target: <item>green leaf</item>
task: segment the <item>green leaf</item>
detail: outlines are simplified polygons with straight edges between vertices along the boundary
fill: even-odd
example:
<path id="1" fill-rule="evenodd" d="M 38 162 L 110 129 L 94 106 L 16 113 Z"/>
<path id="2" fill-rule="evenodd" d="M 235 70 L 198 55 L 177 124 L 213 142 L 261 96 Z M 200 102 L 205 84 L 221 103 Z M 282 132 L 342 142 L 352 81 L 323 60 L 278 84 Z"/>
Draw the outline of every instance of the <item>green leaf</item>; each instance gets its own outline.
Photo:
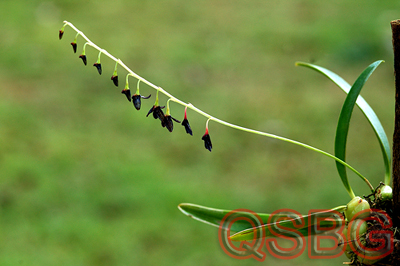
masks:
<path id="1" fill-rule="evenodd" d="M 358 97 L 364 85 L 370 76 L 373 72 L 383 61 L 381 60 L 373 63 L 366 68 L 357 79 L 349 91 L 342 108 L 339 118 L 336 132 L 335 145 L 335 156 L 346 162 L 346 147 L 347 139 L 350 123 L 351 116 Z M 340 175 L 344 184 L 346 181 L 348 186 L 349 186 L 346 169 L 343 165 L 336 163 L 337 168 Z M 369 184 L 372 191 L 375 189 Z"/>
<path id="2" fill-rule="evenodd" d="M 373 110 L 365 100 L 360 95 L 355 102 L 364 114 L 371 125 L 378 139 L 381 149 L 383 157 L 385 168 L 385 184 L 390 184 L 390 177 L 391 154 L 389 142 L 385 132 L 377 116 Z M 349 93 L 351 87 L 346 81 L 336 74 L 331 71 L 319 66 L 302 62 L 297 62 L 296 65 L 308 67 L 315 70 L 320 73 L 324 75 L 332 81 L 338 86 L 346 93 Z M 370 72 L 370 74 L 375 70 L 376 66 L 380 64 L 383 61 L 377 61 L 371 65 L 364 71 L 362 75 L 366 72 Z M 365 75 L 364 84 L 370 75 Z"/>
<path id="3" fill-rule="evenodd" d="M 294 219 L 293 213 L 275 213 L 272 218 L 271 214 L 259 213 L 256 214 L 261 221 L 262 224 L 254 230 L 250 223 L 245 220 L 245 217 L 254 221 L 255 217 L 250 211 L 236 211 L 211 208 L 193 204 L 183 203 L 177 207 L 186 215 L 192 218 L 216 227 L 222 226 L 221 223 L 229 214 L 235 214 L 235 217 L 241 217 L 232 224 L 230 224 L 230 231 L 235 232 L 240 232 L 230 239 L 234 241 L 253 240 L 255 231 L 258 236 L 262 236 L 262 231 L 266 227 L 265 236 L 274 237 L 278 234 L 276 225 L 278 224 L 282 227 L 292 229 L 296 228 L 293 222 L 299 222 L 303 218 L 300 228 L 295 229 L 304 236 L 315 233 L 313 223 L 308 224 L 309 218 L 313 218 L 317 214 L 328 213 L 330 211 L 320 212 L 310 215 L 301 215 L 299 219 L 295 220 Z M 338 223 L 326 216 L 325 220 L 319 220 L 319 228 L 331 228 Z M 280 231 L 279 234 L 291 237 L 298 236 L 288 231 Z M 338 212 L 343 212 L 346 208 L 346 206 L 341 206 L 331 209 Z M 267 223 L 273 221 L 277 221 L 277 219 L 283 220 L 278 222 Z"/>
<path id="4" fill-rule="evenodd" d="M 183 203 L 178 206 L 178 208 L 181 212 L 190 217 L 197 220 L 208 224 L 213 226 L 220 227 L 221 223 L 225 216 L 229 214 L 233 210 L 226 210 L 211 208 L 199 205 L 191 204 L 187 203 Z M 238 232 L 246 229 L 251 228 L 250 223 L 243 220 L 239 220 L 232 225 L 231 231 Z M 270 214 L 257 213 L 264 225 L 269 220 Z M 251 219 L 255 218 L 249 212 L 245 212 L 240 211 L 234 213 L 242 217 L 246 217 Z"/>

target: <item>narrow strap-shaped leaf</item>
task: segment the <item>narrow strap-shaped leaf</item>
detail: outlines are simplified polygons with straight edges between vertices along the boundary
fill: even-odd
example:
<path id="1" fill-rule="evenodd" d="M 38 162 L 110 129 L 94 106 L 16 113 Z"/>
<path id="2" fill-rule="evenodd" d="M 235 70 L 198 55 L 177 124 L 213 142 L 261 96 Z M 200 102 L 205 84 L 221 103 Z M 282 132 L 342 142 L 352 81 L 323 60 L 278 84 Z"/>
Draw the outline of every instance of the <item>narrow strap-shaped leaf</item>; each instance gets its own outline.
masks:
<path id="1" fill-rule="evenodd" d="M 367 102 L 361 97 L 363 96 L 358 96 L 356 103 L 361 110 L 364 114 L 371 125 L 376 135 L 380 145 L 382 152 L 385 168 L 385 184 L 389 185 L 391 176 L 390 177 L 391 153 L 389 142 L 386 134 L 377 116 L 373 110 Z M 324 75 L 336 84 L 340 88 L 346 93 L 349 93 L 351 87 L 346 81 L 336 74 L 331 71 L 319 66 L 307 63 L 301 62 L 297 62 L 296 65 L 308 67 Z M 383 61 L 377 61 L 377 62 L 381 63 Z"/>
<path id="2" fill-rule="evenodd" d="M 338 220 L 332 216 L 338 212 L 343 212 L 346 208 L 346 206 L 338 206 L 338 207 L 328 210 L 313 213 L 309 215 L 303 215 L 295 219 L 291 218 L 286 220 L 265 224 L 256 228 L 252 228 L 246 229 L 229 237 L 233 241 L 243 241 L 252 240 L 256 238 L 263 235 L 259 232 L 264 230 L 264 237 L 271 237 L 282 236 L 293 237 L 306 236 L 321 233 L 321 231 L 324 231 L 323 228 L 331 230 L 338 228 L 342 226 L 344 222 L 342 219 Z M 319 232 L 315 232 L 315 228 L 316 222 Z M 320 217 L 325 213 L 326 217 Z M 297 223 L 301 221 L 300 225 Z M 310 224 L 309 221 L 313 221 Z"/>
<path id="3" fill-rule="evenodd" d="M 230 231 L 235 232 L 241 232 L 241 234 L 236 234 L 234 238 L 230 240 L 236 241 L 247 240 L 252 240 L 256 231 L 258 236 L 262 236 L 259 231 L 265 229 L 265 236 L 270 237 L 275 237 L 276 233 L 277 223 L 281 227 L 289 229 L 294 229 L 294 228 L 304 236 L 306 236 L 310 233 L 314 233 L 313 223 L 309 224 L 308 222 L 309 217 L 314 217 L 323 213 L 329 213 L 330 211 L 343 212 L 346 208 L 346 206 L 340 206 L 324 212 L 319 212 L 309 215 L 301 215 L 296 221 L 302 220 L 304 225 L 300 228 L 296 228 L 294 224 L 295 220 L 292 214 L 279 213 L 273 214 L 257 213 L 257 215 L 262 221 L 262 225 L 253 230 L 252 225 L 243 218 L 255 219 L 255 217 L 249 212 L 240 211 L 238 212 L 234 212 L 235 217 L 239 217 L 242 219 L 238 219 L 232 224 L 230 224 Z M 220 227 L 221 223 L 228 214 L 234 211 L 217 209 L 188 203 L 183 203 L 177 207 L 186 215 L 192 218 L 216 227 Z M 326 219 L 318 220 L 319 224 L 318 223 L 319 228 L 331 228 L 338 223 L 326 216 Z M 283 231 L 279 234 L 286 236 L 293 237 L 293 233 L 289 231 Z M 279 219 L 279 222 L 267 223 L 273 219 L 275 220 Z"/>
<path id="4" fill-rule="evenodd" d="M 211 208 L 199 205 L 187 203 L 181 203 L 178 207 L 181 212 L 190 217 L 197 220 L 208 224 L 213 226 L 220 227 L 221 223 L 225 216 L 232 212 L 231 210 L 226 210 Z M 246 229 L 251 228 L 250 223 L 246 222 L 245 220 L 241 219 L 234 223 L 230 229 L 231 231 L 238 232 Z M 270 216 L 270 214 L 257 213 L 258 217 L 262 220 L 263 224 L 267 222 Z M 254 216 L 247 212 L 236 212 L 234 214 L 244 218 L 246 217 L 254 219 Z"/>
<path id="5" fill-rule="evenodd" d="M 339 118 L 336 132 L 335 143 L 335 156 L 346 162 L 346 147 L 347 139 L 350 123 L 351 116 L 358 97 L 364 85 L 370 76 L 373 72 L 379 65 L 379 64 L 384 61 L 380 60 L 373 63 L 366 68 L 357 79 L 351 88 L 344 102 Z M 343 183 L 347 182 L 347 186 L 349 186 L 346 170 L 344 166 L 340 164 L 336 164 L 339 173 L 342 179 Z M 369 184 L 368 180 L 365 180 L 370 187 L 373 192 L 374 189 L 371 184 Z"/>

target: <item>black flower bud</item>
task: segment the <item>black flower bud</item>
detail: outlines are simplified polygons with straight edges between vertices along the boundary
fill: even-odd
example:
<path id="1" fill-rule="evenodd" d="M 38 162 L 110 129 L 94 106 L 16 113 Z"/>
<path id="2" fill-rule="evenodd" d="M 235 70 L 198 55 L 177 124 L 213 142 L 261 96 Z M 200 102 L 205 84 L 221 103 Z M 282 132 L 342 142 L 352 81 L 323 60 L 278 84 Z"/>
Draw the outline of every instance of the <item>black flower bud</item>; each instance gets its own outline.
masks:
<path id="1" fill-rule="evenodd" d="M 76 53 L 77 49 L 77 44 L 75 41 L 71 43 L 71 44 L 73 48 L 74 53 Z"/>
<path id="2" fill-rule="evenodd" d="M 64 30 L 59 30 L 59 39 L 61 40 L 63 36 L 64 32 Z"/>
<path id="3" fill-rule="evenodd" d="M 182 122 L 182 126 L 184 126 L 187 134 L 193 135 L 192 134 L 192 130 L 187 119 L 185 118 Z"/>
<path id="4" fill-rule="evenodd" d="M 112 82 L 113 80 L 114 85 L 118 87 L 118 75 L 113 75 L 111 78 Z"/>
<path id="5" fill-rule="evenodd" d="M 99 74 L 101 75 L 102 74 L 102 70 L 101 65 L 100 63 L 96 63 L 92 66 L 95 66 L 97 69 Z"/>
<path id="6" fill-rule="evenodd" d="M 147 97 L 139 95 L 140 94 L 135 94 L 132 96 L 132 100 L 133 104 L 137 110 L 140 110 L 141 106 L 141 98 L 146 99 L 150 98 L 151 96 L 151 94 L 148 96 Z"/>
<path id="7" fill-rule="evenodd" d="M 203 135 L 202 139 L 204 142 L 205 148 L 211 152 L 212 148 L 212 145 L 210 137 L 208 131 L 208 129 L 206 129 L 206 133 Z"/>
<path id="8" fill-rule="evenodd" d="M 140 95 L 139 95 L 136 94 L 132 96 L 132 100 L 134 107 L 138 110 L 140 110 L 141 106 L 141 99 Z"/>
<path id="9" fill-rule="evenodd" d="M 84 56 L 83 54 L 78 57 L 81 58 L 86 67 L 87 63 L 87 59 L 85 54 Z"/>
<path id="10" fill-rule="evenodd" d="M 130 89 L 126 89 L 126 88 L 121 91 L 122 94 L 125 94 L 126 98 L 127 96 L 128 101 L 131 101 L 131 94 Z"/>
<path id="11" fill-rule="evenodd" d="M 184 126 L 187 134 L 193 135 L 192 134 L 192 130 L 189 124 L 187 117 L 187 108 L 186 106 L 184 116 L 184 120 L 182 122 L 182 126 Z"/>

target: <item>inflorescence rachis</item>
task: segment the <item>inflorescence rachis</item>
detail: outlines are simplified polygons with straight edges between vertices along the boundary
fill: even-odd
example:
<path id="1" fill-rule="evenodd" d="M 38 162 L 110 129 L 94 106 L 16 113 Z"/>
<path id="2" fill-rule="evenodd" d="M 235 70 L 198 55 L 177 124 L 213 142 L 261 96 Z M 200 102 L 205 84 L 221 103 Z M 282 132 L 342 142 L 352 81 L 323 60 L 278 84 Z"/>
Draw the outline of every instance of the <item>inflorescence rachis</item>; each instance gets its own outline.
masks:
<path id="1" fill-rule="evenodd" d="M 87 45 L 92 47 L 99 52 L 97 60 L 93 65 L 101 76 L 102 72 L 102 66 L 100 61 L 101 55 L 105 55 L 115 62 L 114 71 L 111 78 L 115 86 L 119 86 L 117 68 L 119 66 L 125 69 L 128 73 L 126 77 L 125 88 L 120 92 L 125 95 L 129 101 L 132 101 L 134 106 L 139 111 L 141 107 L 141 99 L 148 99 L 152 95 L 146 96 L 141 96 L 139 89 L 139 83 L 141 82 L 146 84 L 156 90 L 156 99 L 153 105 L 147 114 L 148 117 L 151 113 L 155 119 L 160 119 L 162 127 L 166 127 L 171 133 L 173 130 L 173 122 L 180 123 L 185 129 L 187 134 L 193 135 L 187 116 L 187 111 L 189 108 L 207 119 L 206 121 L 205 132 L 202 138 L 205 148 L 210 151 L 212 150 L 212 145 L 208 126 L 210 121 L 213 121 L 223 125 L 243 131 L 268 137 L 295 144 L 327 156 L 351 170 L 364 180 L 367 180 L 358 171 L 341 159 L 329 153 L 298 141 L 293 140 L 272 134 L 243 127 L 229 123 L 210 115 L 199 109 L 190 103 L 185 103 L 172 95 L 162 88 L 155 85 L 137 74 L 130 69 L 120 60 L 98 46 L 86 37 L 84 33 L 79 30 L 71 23 L 65 20 L 64 23 L 59 33 L 59 39 L 61 40 L 63 36 L 65 27 L 68 26 L 76 32 L 76 36 L 71 44 L 75 54 L 77 50 L 77 39 L 80 36 L 86 41 L 83 46 L 81 55 L 79 57 L 86 66 L 87 64 L 86 49 Z M 171 116 L 170 106 L 170 102 L 174 102 L 185 107 L 184 120 L 180 121 Z M 136 93 L 132 95 L 129 86 L 129 76 L 137 79 L 137 88 Z M 164 115 L 163 109 L 165 106 L 159 106 L 158 93 L 164 94 L 168 99 L 166 103 L 166 111 Z"/>

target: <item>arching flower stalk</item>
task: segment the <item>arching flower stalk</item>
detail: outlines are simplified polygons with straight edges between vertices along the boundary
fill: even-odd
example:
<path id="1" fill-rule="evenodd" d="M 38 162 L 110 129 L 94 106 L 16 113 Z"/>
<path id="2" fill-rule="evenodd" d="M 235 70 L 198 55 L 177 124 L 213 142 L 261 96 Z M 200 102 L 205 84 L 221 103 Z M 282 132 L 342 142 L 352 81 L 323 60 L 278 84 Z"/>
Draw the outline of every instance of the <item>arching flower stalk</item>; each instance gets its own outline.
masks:
<path id="1" fill-rule="evenodd" d="M 374 237 L 376 226 L 381 225 L 380 219 L 366 223 L 363 219 L 367 217 L 371 217 L 383 210 L 393 211 L 390 204 L 393 194 L 390 185 L 390 149 L 386 135 L 379 120 L 372 109 L 359 94 L 363 86 L 369 77 L 382 61 L 377 61 L 368 66 L 351 86 L 336 74 L 324 68 L 310 64 L 300 62 L 296 64 L 306 66 L 323 73 L 346 92 L 347 96 L 342 108 L 337 127 L 335 143 L 335 155 L 300 142 L 272 134 L 243 127 L 226 122 L 208 114 L 189 103 L 183 102 L 160 87 L 153 84 L 129 69 L 121 60 L 116 58 L 89 40 L 85 35 L 69 22 L 65 21 L 59 33 L 60 40 L 67 25 L 77 32 L 75 40 L 71 43 L 76 54 L 76 40 L 79 35 L 86 40 L 82 53 L 80 57 L 86 66 L 85 46 L 89 45 L 99 51 L 98 61 L 94 64 L 101 75 L 100 55 L 104 54 L 115 62 L 114 72 L 111 78 L 116 86 L 118 86 L 117 66 L 121 65 L 127 72 L 125 88 L 121 91 L 132 102 L 138 111 L 141 106 L 141 98 L 150 98 L 141 96 L 139 90 L 139 83 L 143 82 L 156 90 L 156 97 L 155 102 L 145 117 L 152 114 L 154 119 L 160 119 L 162 127 L 166 127 L 169 132 L 173 132 L 173 121 L 180 123 L 184 126 L 186 133 L 192 135 L 192 131 L 187 118 L 187 109 L 189 108 L 207 119 L 206 123 L 205 132 L 202 138 L 205 148 L 211 152 L 213 147 L 209 132 L 209 124 L 211 120 L 220 124 L 243 131 L 268 137 L 291 143 L 319 153 L 335 160 L 337 164 L 337 170 L 345 188 L 351 197 L 351 201 L 345 206 L 339 206 L 324 212 L 299 216 L 298 218 L 307 219 L 320 214 L 324 214 L 321 226 L 332 230 L 332 217 L 325 215 L 327 213 L 341 213 L 338 217 L 336 227 L 344 226 L 343 232 L 349 232 L 340 236 L 341 244 L 345 244 L 360 240 L 365 241 Z M 374 189 L 368 180 L 355 169 L 345 162 L 347 136 L 351 115 L 355 105 L 359 106 L 369 121 L 379 140 L 384 159 L 385 169 L 385 183 Z M 230 241 L 244 241 L 253 240 L 258 236 L 262 237 L 266 234 L 255 234 L 255 231 L 265 231 L 271 233 L 269 229 L 279 224 L 290 229 L 295 226 L 292 223 L 293 217 L 284 215 L 282 221 L 270 223 L 271 214 L 265 214 L 257 214 L 262 222 L 261 226 L 253 227 L 246 223 L 237 225 L 236 234 L 229 236 Z M 192 204 L 180 204 L 179 208 L 184 214 L 211 225 L 220 226 L 225 220 L 225 215 L 233 212 L 228 210 L 220 210 Z M 364 249 L 351 249 L 346 248 L 345 253 L 354 263 L 374 264 L 390 254 L 384 253 L 366 253 Z M 359 176 L 369 187 L 373 193 L 363 199 L 355 195 L 348 181 L 345 166 Z M 170 101 L 186 107 L 182 123 L 171 116 Z M 130 75 L 138 80 L 136 93 L 131 97 L 128 80 Z M 311 229 L 315 224 L 314 219 L 309 219 L 310 223 L 296 229 L 307 235 L 312 233 Z M 159 92 L 168 97 L 166 113 L 161 110 L 165 107 L 159 105 Z M 372 209 L 372 206 L 379 207 L 378 211 Z M 246 217 L 247 213 L 240 213 Z M 367 248 L 375 247 L 371 244 Z M 363 229 L 357 231 L 358 227 Z M 392 247 L 393 242 L 389 242 Z"/>
<path id="2" fill-rule="evenodd" d="M 63 33 L 66 26 L 71 27 L 77 34 L 73 43 L 74 51 L 76 53 L 76 40 L 79 35 L 86 41 L 85 46 L 88 45 L 99 51 L 99 59 L 95 65 L 101 75 L 100 54 L 103 54 L 115 62 L 115 66 L 113 74 L 111 78 L 115 86 L 118 86 L 118 77 L 117 70 L 118 64 L 128 72 L 127 79 L 130 75 L 139 81 L 144 83 L 157 91 L 157 94 L 155 103 L 146 116 L 150 115 L 152 112 L 155 119 L 160 119 L 162 126 L 167 127 L 170 132 L 174 128 L 171 126 L 174 119 L 170 115 L 170 111 L 167 107 L 167 112 L 165 116 L 162 110 L 163 107 L 158 105 L 158 94 L 161 93 L 165 95 L 168 99 L 168 103 L 172 101 L 180 105 L 185 107 L 185 117 L 181 124 L 185 127 L 186 133 L 192 135 L 192 130 L 187 119 L 187 109 L 189 109 L 208 119 L 206 126 L 206 132 L 202 138 L 203 141 L 207 150 L 211 151 L 212 147 L 211 140 L 208 131 L 208 124 L 211 120 L 217 123 L 246 132 L 272 138 L 297 145 L 321 154 L 335 160 L 339 165 L 343 165 L 352 171 L 362 179 L 372 190 L 373 188 L 367 179 L 360 173 L 346 162 L 345 161 L 343 156 L 336 156 L 322 150 L 298 141 L 269 133 L 255 130 L 232 124 L 210 115 L 194 106 L 190 103 L 186 103 L 178 99 L 162 88 L 155 85 L 137 74 L 127 67 L 123 62 L 112 55 L 105 50 L 99 47 L 85 36 L 86 35 L 75 27 L 72 23 L 65 21 L 62 29 Z M 128 86 L 121 92 L 128 97 L 133 99 L 133 103 L 136 109 L 139 110 L 141 106 L 140 98 L 149 98 L 140 95 L 138 86 L 137 91 L 131 98 L 130 95 L 130 91 Z M 366 76 L 360 76 L 359 79 L 362 78 L 363 82 L 357 85 L 359 89 L 363 85 L 370 75 L 380 62 L 376 62 L 363 72 L 368 72 Z M 342 181 L 351 198 L 354 198 L 355 196 L 347 180 L 347 175 L 341 174 Z M 331 75 L 331 72 L 325 69 L 321 70 L 325 74 Z M 354 106 L 349 105 L 348 110 Z M 341 142 L 341 145 L 345 145 L 345 142 Z M 337 79 L 336 75 L 333 79 Z M 343 173 L 343 169 L 339 171 Z"/>

